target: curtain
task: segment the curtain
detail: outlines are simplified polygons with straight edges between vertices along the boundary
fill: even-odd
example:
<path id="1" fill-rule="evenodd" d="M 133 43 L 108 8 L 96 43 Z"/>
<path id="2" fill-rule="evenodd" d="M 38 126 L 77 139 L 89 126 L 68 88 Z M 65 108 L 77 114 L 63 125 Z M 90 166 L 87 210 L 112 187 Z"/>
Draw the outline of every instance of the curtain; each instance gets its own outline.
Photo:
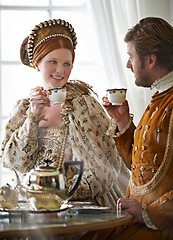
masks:
<path id="1" fill-rule="evenodd" d="M 150 100 L 151 95 L 155 92 L 148 89 L 140 88 L 135 85 L 133 75 L 130 70 L 126 68 L 126 64 L 128 57 L 126 50 L 126 43 L 124 43 L 124 37 L 128 29 L 135 25 L 139 20 L 145 17 L 150 16 L 160 17 L 163 18 L 173 25 L 173 0 L 90 0 L 89 5 L 92 15 L 100 46 L 105 67 L 107 75 L 107 82 L 103 84 L 105 84 L 105 88 L 118 88 L 123 87 L 127 88 L 127 98 L 129 102 L 130 110 L 135 115 L 134 122 L 137 123 L 141 117 L 143 112 Z"/>

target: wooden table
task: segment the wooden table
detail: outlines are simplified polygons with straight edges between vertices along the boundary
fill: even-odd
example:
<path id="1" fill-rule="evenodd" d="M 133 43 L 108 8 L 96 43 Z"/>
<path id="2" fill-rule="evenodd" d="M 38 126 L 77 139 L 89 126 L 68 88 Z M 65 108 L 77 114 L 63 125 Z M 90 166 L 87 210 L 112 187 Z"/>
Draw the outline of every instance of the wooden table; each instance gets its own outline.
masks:
<path id="1" fill-rule="evenodd" d="M 85 211 L 83 212 L 79 210 L 69 209 L 61 212 L 43 213 L 31 214 L 33 213 L 23 215 L 19 214 L 12 214 L 8 215 L 8 213 L 4 214 L 0 213 L 0 239 L 16 238 L 17 237 L 23 238 L 37 236 L 47 236 L 61 234 L 71 233 L 75 233 L 81 231 L 85 231 L 103 229 L 109 228 L 125 224 L 131 221 L 132 217 L 125 212 L 122 212 L 121 216 L 117 216 L 116 209 L 111 209 L 104 211 L 96 211 L 98 210 L 90 211 Z"/>

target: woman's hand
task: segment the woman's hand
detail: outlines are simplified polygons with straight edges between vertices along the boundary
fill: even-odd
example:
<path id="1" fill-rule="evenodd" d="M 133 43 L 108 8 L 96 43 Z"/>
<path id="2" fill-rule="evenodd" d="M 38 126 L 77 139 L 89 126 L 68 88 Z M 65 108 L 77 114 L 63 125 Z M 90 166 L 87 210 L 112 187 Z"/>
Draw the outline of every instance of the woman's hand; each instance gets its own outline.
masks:
<path id="1" fill-rule="evenodd" d="M 130 214 L 141 223 L 144 223 L 144 221 L 142 217 L 142 204 L 135 199 L 133 198 L 120 198 L 117 202 L 117 207 L 118 211 L 124 210 L 128 212 Z"/>
<path id="2" fill-rule="evenodd" d="M 119 131 L 121 132 L 125 126 L 126 126 L 128 122 L 130 117 L 129 112 L 129 108 L 127 100 L 126 99 L 122 105 L 112 105 L 109 101 L 107 97 L 103 97 L 102 100 L 102 104 L 106 110 L 109 115 L 109 116 L 113 118 L 117 124 Z"/>
<path id="3" fill-rule="evenodd" d="M 38 91 L 33 93 L 30 97 L 30 109 L 32 113 L 39 116 L 40 114 L 41 116 L 42 110 L 45 107 L 50 107 L 50 101 L 47 97 L 47 95 L 46 90 L 42 90 L 44 91 Z"/>

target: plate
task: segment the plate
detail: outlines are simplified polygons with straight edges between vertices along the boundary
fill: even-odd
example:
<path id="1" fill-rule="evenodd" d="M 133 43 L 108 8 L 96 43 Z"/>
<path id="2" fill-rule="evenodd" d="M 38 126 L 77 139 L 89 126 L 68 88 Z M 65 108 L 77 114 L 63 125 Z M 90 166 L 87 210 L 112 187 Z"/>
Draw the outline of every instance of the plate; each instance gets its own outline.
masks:
<path id="1" fill-rule="evenodd" d="M 35 210 L 30 209 L 30 205 L 26 202 L 21 202 L 23 201 L 19 202 L 17 207 L 14 209 L 6 209 L 0 208 L 0 212 L 16 213 L 21 213 L 25 214 L 30 213 L 36 214 L 37 213 L 52 213 L 65 211 L 69 209 L 69 206 L 65 204 L 63 204 L 60 208 L 56 209 L 49 210 L 45 209 Z"/>
<path id="2" fill-rule="evenodd" d="M 75 206 L 71 208 L 71 210 L 81 214 L 82 213 L 87 214 L 91 214 L 89 213 L 93 214 L 94 212 L 94 214 L 99 213 L 107 212 L 111 210 L 111 208 L 109 207 L 102 207 L 93 205 L 87 206 L 89 205 L 82 205 L 80 206 Z"/>
<path id="3" fill-rule="evenodd" d="M 85 205 L 89 206 L 94 204 L 92 202 L 88 202 L 76 201 L 68 201 L 68 205 L 69 204 L 75 207 L 76 206 L 87 206 Z"/>

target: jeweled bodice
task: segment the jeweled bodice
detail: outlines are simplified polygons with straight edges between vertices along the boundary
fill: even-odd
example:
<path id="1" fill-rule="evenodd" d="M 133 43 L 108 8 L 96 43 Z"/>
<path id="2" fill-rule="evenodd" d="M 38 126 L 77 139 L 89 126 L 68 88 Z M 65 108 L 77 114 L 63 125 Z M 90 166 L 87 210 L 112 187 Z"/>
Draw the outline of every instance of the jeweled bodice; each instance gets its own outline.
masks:
<path id="1" fill-rule="evenodd" d="M 62 147 L 64 139 L 65 133 L 65 127 L 39 127 L 38 134 L 38 149 L 36 165 L 40 165 L 42 160 L 46 158 L 47 158 L 53 161 L 54 164 L 52 165 L 56 165 L 60 162 L 59 161 L 62 151 Z M 68 161 L 69 161 L 71 157 L 71 153 L 70 144 L 68 140 L 68 136 L 67 135 L 67 140 L 65 144 L 64 159 L 65 157 L 64 162 L 68 157 Z"/>

